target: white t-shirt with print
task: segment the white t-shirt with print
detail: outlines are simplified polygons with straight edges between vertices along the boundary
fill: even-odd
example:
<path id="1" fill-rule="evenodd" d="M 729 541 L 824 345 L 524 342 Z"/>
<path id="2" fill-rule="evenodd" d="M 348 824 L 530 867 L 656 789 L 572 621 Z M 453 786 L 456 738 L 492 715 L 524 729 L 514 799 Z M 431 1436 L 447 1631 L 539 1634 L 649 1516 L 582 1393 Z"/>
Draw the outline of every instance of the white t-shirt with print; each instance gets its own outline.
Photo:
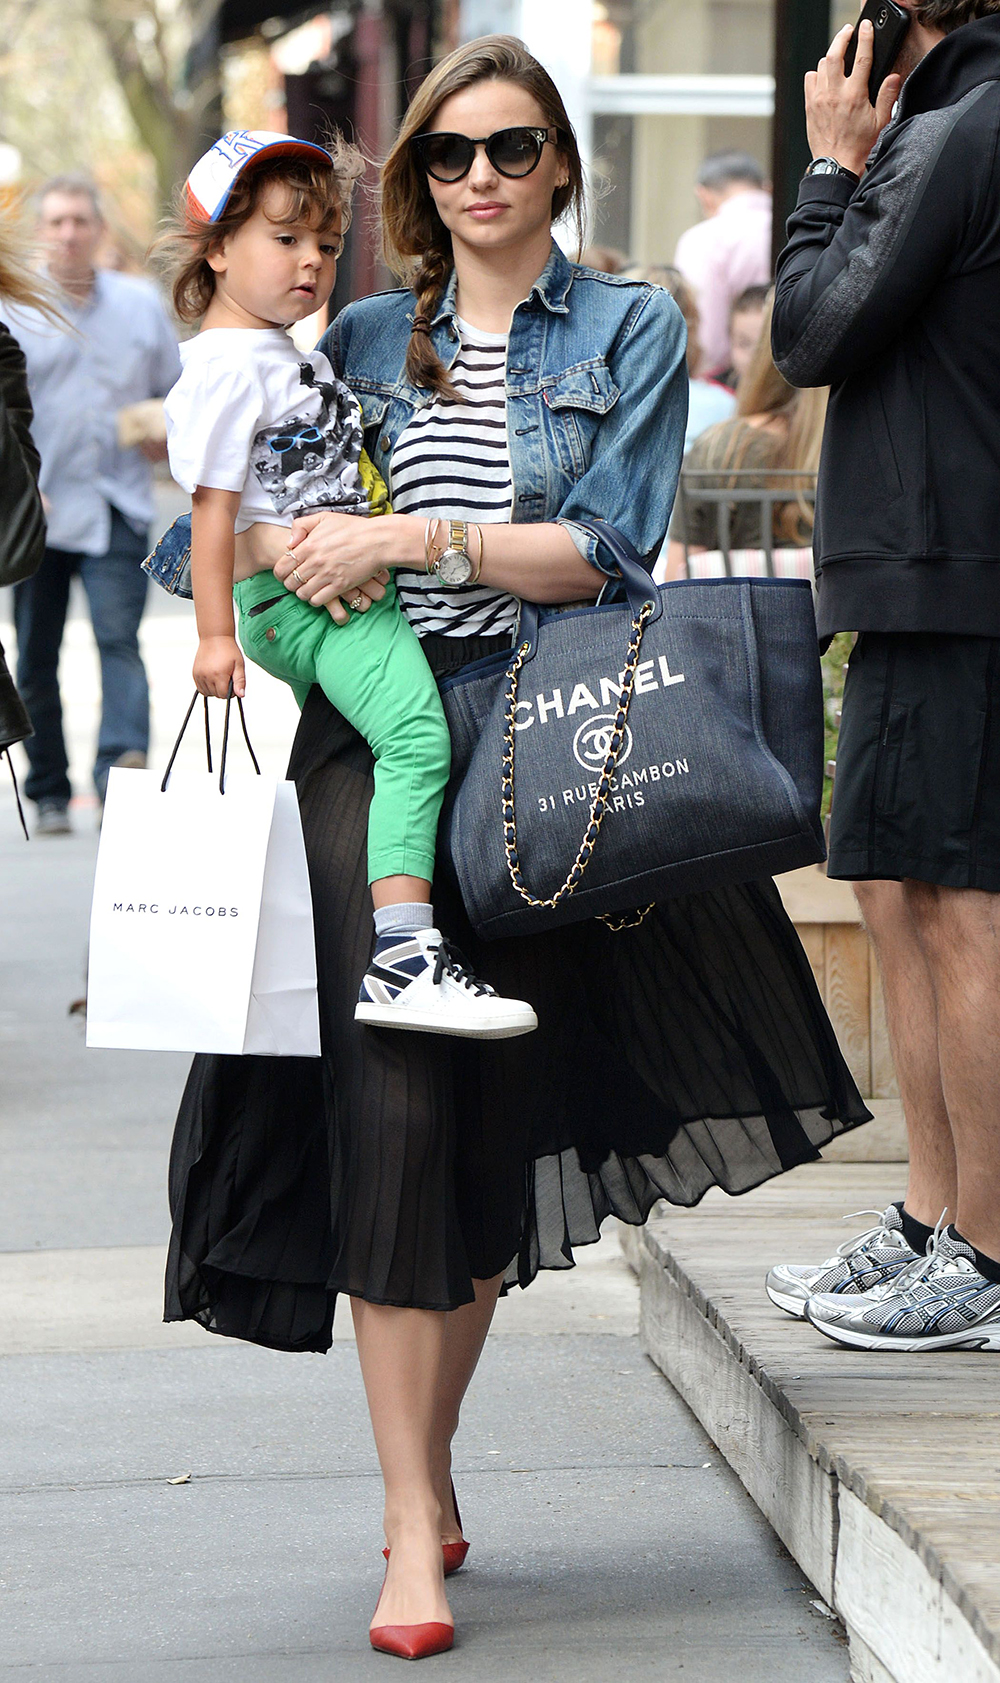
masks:
<path id="1" fill-rule="evenodd" d="M 368 515 L 372 511 L 358 468 L 362 442 L 361 408 L 321 352 L 300 353 L 284 329 L 215 329 L 205 330 L 180 347 L 182 374 L 165 401 L 170 474 L 190 494 L 198 486 L 242 493 L 235 529 L 239 533 L 258 522 L 288 527 L 299 514 L 322 508 Z"/>

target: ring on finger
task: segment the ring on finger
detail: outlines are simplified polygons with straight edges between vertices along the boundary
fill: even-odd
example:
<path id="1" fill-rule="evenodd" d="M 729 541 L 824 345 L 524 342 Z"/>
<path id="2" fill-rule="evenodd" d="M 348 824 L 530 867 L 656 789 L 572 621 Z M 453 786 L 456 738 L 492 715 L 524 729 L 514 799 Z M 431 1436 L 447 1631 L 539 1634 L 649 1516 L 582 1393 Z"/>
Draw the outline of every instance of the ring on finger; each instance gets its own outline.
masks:
<path id="1" fill-rule="evenodd" d="M 349 601 L 349 605 L 352 610 L 356 612 L 360 612 L 365 604 L 366 600 L 365 596 L 359 592 Z"/>
<path id="2" fill-rule="evenodd" d="M 298 585 L 301 586 L 305 583 L 298 571 L 297 568 L 293 567 L 290 576 L 297 581 Z"/>

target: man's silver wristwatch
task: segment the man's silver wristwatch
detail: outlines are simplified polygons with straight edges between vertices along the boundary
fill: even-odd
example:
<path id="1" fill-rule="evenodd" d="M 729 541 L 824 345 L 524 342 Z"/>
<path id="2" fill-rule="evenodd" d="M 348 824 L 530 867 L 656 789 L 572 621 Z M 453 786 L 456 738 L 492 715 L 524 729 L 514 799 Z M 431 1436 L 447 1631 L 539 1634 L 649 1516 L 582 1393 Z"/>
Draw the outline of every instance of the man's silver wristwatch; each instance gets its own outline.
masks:
<path id="1" fill-rule="evenodd" d="M 473 565 L 468 548 L 468 523 L 451 519 L 449 523 L 448 544 L 433 563 L 430 570 L 445 585 L 455 587 L 468 583 L 472 575 Z"/>
<path id="2" fill-rule="evenodd" d="M 860 182 L 860 176 L 841 164 L 833 157 L 825 156 L 813 160 L 805 171 L 805 177 L 841 175 L 849 179 L 856 185 Z"/>

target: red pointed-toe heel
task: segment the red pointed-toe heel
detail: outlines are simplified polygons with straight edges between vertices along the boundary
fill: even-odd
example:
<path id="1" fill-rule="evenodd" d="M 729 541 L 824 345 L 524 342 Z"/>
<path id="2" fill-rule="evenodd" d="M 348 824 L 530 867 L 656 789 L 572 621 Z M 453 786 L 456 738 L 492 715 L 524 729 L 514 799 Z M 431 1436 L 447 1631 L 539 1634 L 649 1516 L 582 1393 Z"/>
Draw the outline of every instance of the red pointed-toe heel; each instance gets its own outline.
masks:
<path id="1" fill-rule="evenodd" d="M 462 1568 L 468 1555 L 470 1544 L 464 1537 L 456 1542 L 447 1542 L 442 1544 L 445 1577 L 451 1576 Z M 451 1492 L 459 1531 L 463 1528 L 453 1481 L 451 1482 Z M 387 1562 L 390 1556 L 390 1549 L 386 1546 L 382 1552 Z"/>
<path id="2" fill-rule="evenodd" d="M 370 1630 L 370 1643 L 375 1650 L 409 1660 L 416 1660 L 447 1652 L 453 1647 L 454 1630 L 451 1625 L 435 1622 L 413 1625 L 375 1627 Z"/>

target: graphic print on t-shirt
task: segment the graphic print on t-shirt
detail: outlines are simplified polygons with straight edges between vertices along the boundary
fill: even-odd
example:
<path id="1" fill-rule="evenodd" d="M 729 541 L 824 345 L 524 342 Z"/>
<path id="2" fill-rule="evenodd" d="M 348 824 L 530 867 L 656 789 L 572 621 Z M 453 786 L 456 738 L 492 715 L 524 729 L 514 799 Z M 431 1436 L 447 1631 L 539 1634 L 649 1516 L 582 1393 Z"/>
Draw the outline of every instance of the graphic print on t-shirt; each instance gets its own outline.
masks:
<path id="1" fill-rule="evenodd" d="M 320 412 L 310 419 L 306 414 L 289 417 L 279 426 L 266 427 L 255 435 L 250 454 L 250 467 L 279 514 L 295 515 L 324 508 L 360 514 L 370 514 L 369 500 L 360 476 L 359 463 L 363 440 L 359 406 L 343 382 L 319 380 L 310 362 L 302 362 L 298 366 L 303 384 L 319 393 L 321 400 Z"/>

